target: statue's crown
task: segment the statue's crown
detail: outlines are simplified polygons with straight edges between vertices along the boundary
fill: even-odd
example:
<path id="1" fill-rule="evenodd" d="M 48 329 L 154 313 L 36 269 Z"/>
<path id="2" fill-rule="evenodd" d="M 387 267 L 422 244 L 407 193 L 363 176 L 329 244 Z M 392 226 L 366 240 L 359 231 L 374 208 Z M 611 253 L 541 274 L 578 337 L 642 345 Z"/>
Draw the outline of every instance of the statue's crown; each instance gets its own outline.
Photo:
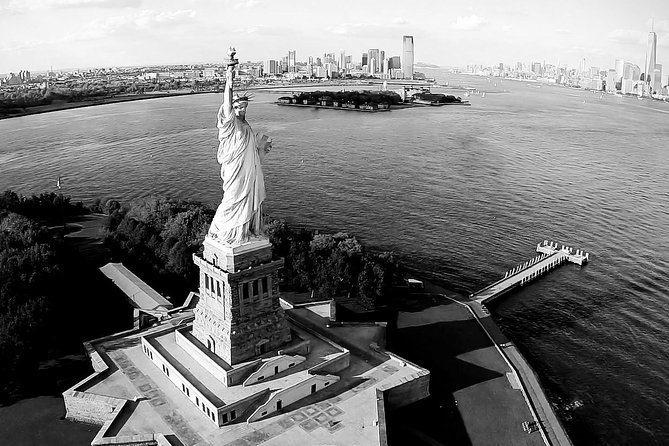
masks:
<path id="1" fill-rule="evenodd" d="M 232 103 L 245 101 L 248 102 L 251 100 L 251 95 L 247 92 L 243 92 L 245 93 L 234 93 L 232 99 Z"/>

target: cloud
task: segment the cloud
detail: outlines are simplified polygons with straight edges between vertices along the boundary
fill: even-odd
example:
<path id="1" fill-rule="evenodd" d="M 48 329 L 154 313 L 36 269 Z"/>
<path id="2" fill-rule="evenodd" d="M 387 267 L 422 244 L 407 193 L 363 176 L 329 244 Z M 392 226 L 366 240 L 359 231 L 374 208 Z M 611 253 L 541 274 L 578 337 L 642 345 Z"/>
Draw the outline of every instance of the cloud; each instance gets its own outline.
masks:
<path id="1" fill-rule="evenodd" d="M 192 21 L 195 16 L 195 12 L 191 10 L 163 11 L 144 10 L 131 14 L 114 16 L 96 20 L 57 35 L 50 35 L 47 39 L 0 40 L 0 52 L 19 53 L 38 48 L 42 51 L 51 51 L 51 49 L 64 46 L 74 42 L 87 42 L 102 39 L 114 39 L 120 32 L 129 37 L 133 31 L 141 32 L 157 29 L 171 29 L 178 24 Z"/>
<path id="2" fill-rule="evenodd" d="M 119 8 L 129 6 L 141 6 L 141 0 L 50 0 L 43 2 L 52 7 L 66 7 L 70 8 L 85 7 L 94 7 Z"/>
<path id="3" fill-rule="evenodd" d="M 194 10 L 161 11 L 147 10 L 143 10 L 131 14 L 111 16 L 103 19 L 96 19 L 84 25 L 69 33 L 64 34 L 56 39 L 52 38 L 42 43 L 46 44 L 63 43 L 77 41 L 81 41 L 106 38 L 119 32 L 144 31 L 160 28 L 173 27 L 182 23 L 189 23 L 195 18 L 196 14 Z"/>
<path id="4" fill-rule="evenodd" d="M 10 14 L 14 14 L 26 12 L 27 8 L 25 3 L 18 0 L 0 0 L 0 13 L 4 15 Z"/>
<path id="5" fill-rule="evenodd" d="M 612 42 L 627 45 L 637 45 L 646 43 L 647 34 L 641 31 L 632 30 L 628 29 L 615 29 L 608 34 L 607 39 Z"/>
<path id="6" fill-rule="evenodd" d="M 586 56 L 586 58 L 595 57 L 601 57 L 608 56 L 610 52 L 603 48 L 597 47 L 572 46 L 571 46 L 564 50 L 570 54 L 576 54 L 580 57 Z"/>
<path id="7" fill-rule="evenodd" d="M 0 52 L 19 52 L 25 50 L 42 46 L 45 42 L 34 40 L 2 40 L 0 43 Z"/>
<path id="8" fill-rule="evenodd" d="M 233 5 L 234 10 L 235 9 L 247 9 L 252 8 L 258 6 L 262 4 L 262 1 L 258 0 L 246 0 L 237 3 Z"/>
<path id="9" fill-rule="evenodd" d="M 327 26 L 322 29 L 326 32 L 338 36 L 349 36 L 354 37 L 373 36 L 377 37 L 387 35 L 396 35 L 406 22 L 403 18 L 398 17 L 390 22 L 382 23 L 374 23 L 370 22 L 364 23 L 338 23 L 334 25 Z"/>
<path id="10" fill-rule="evenodd" d="M 120 8 L 132 6 L 140 6 L 142 0 L 0 0 L 0 12 L 5 13 L 25 13 L 39 11 L 44 11 L 59 8 L 73 8 L 92 7 L 115 8 Z"/>
<path id="11" fill-rule="evenodd" d="M 331 26 L 326 26 L 324 31 L 337 35 L 354 35 L 358 33 L 358 31 L 362 30 L 369 25 L 361 23 L 341 23 Z"/>
<path id="12" fill-rule="evenodd" d="M 568 35 L 572 34 L 572 31 L 570 29 L 564 28 L 557 28 L 559 29 L 555 29 L 554 32 L 556 34 L 564 35 Z"/>
<path id="13" fill-rule="evenodd" d="M 467 17 L 458 16 L 455 22 L 451 24 L 451 28 L 458 30 L 473 30 L 482 28 L 485 24 L 489 23 L 487 19 L 480 17 L 476 15 L 465 16 Z"/>
<path id="14" fill-rule="evenodd" d="M 261 27 L 255 26 L 249 26 L 251 27 L 239 28 L 232 31 L 233 34 L 254 34 L 258 33 L 261 29 Z"/>

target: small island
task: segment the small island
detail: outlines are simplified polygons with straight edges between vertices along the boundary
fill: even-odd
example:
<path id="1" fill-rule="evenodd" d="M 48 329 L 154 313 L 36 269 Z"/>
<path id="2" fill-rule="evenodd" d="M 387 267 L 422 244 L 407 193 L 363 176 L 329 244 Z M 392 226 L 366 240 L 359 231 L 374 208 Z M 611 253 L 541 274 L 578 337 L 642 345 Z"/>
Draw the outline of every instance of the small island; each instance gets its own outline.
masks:
<path id="1" fill-rule="evenodd" d="M 314 91 L 312 92 L 304 92 L 291 96 L 283 96 L 278 99 L 277 104 L 281 105 L 304 106 L 323 108 L 330 108 L 355 111 L 373 112 L 382 111 L 388 111 L 392 105 L 401 105 L 403 102 L 402 98 L 398 93 L 391 91 L 339 91 L 335 92 L 331 91 Z"/>
<path id="2" fill-rule="evenodd" d="M 457 96 L 433 93 L 425 89 L 413 89 L 404 87 L 400 92 L 383 90 L 379 91 L 323 91 L 301 92 L 292 96 L 283 96 L 278 98 L 276 104 L 290 106 L 337 109 L 344 110 L 369 112 L 388 111 L 392 108 L 409 108 L 417 106 L 470 105 L 469 101 L 463 100 Z"/>

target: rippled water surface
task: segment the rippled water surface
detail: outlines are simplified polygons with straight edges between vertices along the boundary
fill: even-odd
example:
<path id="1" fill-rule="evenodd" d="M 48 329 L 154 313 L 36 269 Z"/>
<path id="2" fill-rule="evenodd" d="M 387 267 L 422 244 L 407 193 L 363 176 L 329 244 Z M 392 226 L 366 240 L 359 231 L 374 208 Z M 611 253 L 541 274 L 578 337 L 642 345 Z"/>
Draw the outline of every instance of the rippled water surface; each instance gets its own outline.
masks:
<path id="1" fill-rule="evenodd" d="M 565 414 L 566 425 L 577 445 L 669 444 L 669 281 L 667 274 L 669 263 L 669 104 L 517 82 L 450 76 L 437 71 L 433 75 L 451 85 L 472 86 L 487 94 L 469 96 L 472 107 L 430 107 L 373 114 L 274 106 L 277 95 L 257 93 L 247 116 L 254 129 L 271 135 L 275 145 L 264 166 L 268 193 L 267 211 L 303 226 L 356 233 L 367 245 L 397 250 L 411 267 L 461 293 L 475 292 L 533 254 L 535 245 L 546 238 L 591 252 L 591 263 L 583 268 L 567 265 L 505 299 L 496 309 L 502 327 L 519 344 L 541 376 L 556 404 L 582 401 L 584 405 Z M 97 197 L 125 199 L 153 194 L 199 199 L 215 205 L 220 198 L 220 182 L 214 156 L 216 144 L 215 117 L 221 96 L 211 94 L 104 105 L 0 121 L 0 190 L 11 188 L 24 194 L 55 189 L 56 177 L 62 176 L 63 192 L 86 202 Z"/>

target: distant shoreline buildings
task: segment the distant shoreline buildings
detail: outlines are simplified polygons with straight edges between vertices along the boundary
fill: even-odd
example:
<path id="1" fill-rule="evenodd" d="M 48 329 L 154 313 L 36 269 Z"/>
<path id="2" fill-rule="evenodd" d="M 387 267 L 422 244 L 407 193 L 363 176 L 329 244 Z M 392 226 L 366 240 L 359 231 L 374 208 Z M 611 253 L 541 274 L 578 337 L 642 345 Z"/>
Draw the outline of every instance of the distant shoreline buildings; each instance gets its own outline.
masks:
<path id="1" fill-rule="evenodd" d="M 588 67 L 585 57 L 581 61 L 578 68 L 571 68 L 566 65 L 555 65 L 544 62 L 535 62 L 528 64 L 518 61 L 514 67 L 501 63 L 493 67 L 486 67 L 479 65 L 469 65 L 463 69 L 465 73 L 499 77 L 532 80 L 544 83 L 562 85 L 586 89 L 647 97 L 666 98 L 669 94 L 669 77 L 663 77 L 662 70 L 662 65 L 657 63 L 657 34 L 651 30 L 648 37 L 643 69 L 637 65 L 622 59 L 615 59 L 614 68 L 604 70 L 594 66 Z"/>
<path id="2" fill-rule="evenodd" d="M 374 77 L 384 79 L 412 79 L 420 74 L 413 72 L 414 56 L 413 36 L 403 36 L 403 55 L 387 56 L 386 51 L 373 47 L 363 54 L 358 62 L 342 48 L 338 53 L 325 53 L 321 56 L 309 56 L 306 61 L 299 61 L 296 49 L 289 49 L 286 56 L 279 59 L 269 59 L 259 62 L 251 62 L 241 63 L 237 68 L 238 79 L 247 82 L 277 79 L 283 80 L 355 78 Z M 25 87 L 31 84 L 40 84 L 44 89 L 47 82 L 60 83 L 93 78 L 101 82 L 107 80 L 130 82 L 146 87 L 145 83 L 154 84 L 173 84 L 177 81 L 194 84 L 198 82 L 220 81 L 224 80 L 224 68 L 222 64 L 206 64 L 157 67 L 134 67 L 82 70 L 77 69 L 67 73 L 51 71 L 32 77 L 28 71 L 21 71 L 17 74 L 11 73 L 4 78 L 0 78 L 0 87 Z"/>
<path id="3" fill-rule="evenodd" d="M 256 63 L 240 64 L 240 75 L 256 78 L 272 76 L 279 76 L 286 79 L 306 78 L 329 79 L 372 76 L 383 79 L 413 79 L 416 74 L 414 70 L 414 45 L 413 36 L 403 36 L 403 51 L 402 56 L 388 56 L 385 50 L 377 48 L 372 48 L 361 54 L 360 61 L 354 61 L 352 56 L 347 54 L 344 49 L 340 49 L 338 54 L 334 53 L 324 53 L 322 57 L 318 56 L 308 56 L 307 61 L 298 61 L 295 50 L 288 50 L 288 55 L 278 59 L 268 59 L 260 64 Z"/>
<path id="4" fill-rule="evenodd" d="M 657 63 L 657 35 L 652 29 L 648 36 L 643 68 L 622 59 L 616 59 L 613 68 L 605 69 L 589 66 L 584 57 L 577 68 L 571 68 L 566 65 L 537 62 L 528 63 L 518 62 L 513 66 L 502 63 L 492 67 L 480 65 L 469 65 L 463 68 L 452 68 L 452 72 L 535 81 L 593 90 L 663 99 L 668 97 L 669 78 L 662 74 L 662 65 Z M 287 49 L 287 55 L 277 59 L 241 63 L 237 68 L 237 79 L 247 84 L 292 81 L 366 78 L 371 77 L 382 79 L 425 79 L 425 75 L 415 71 L 415 43 L 413 35 L 403 35 L 402 40 L 402 54 L 390 56 L 384 49 L 370 48 L 356 60 L 343 49 L 318 56 L 309 56 L 304 60 L 299 60 L 296 49 Z M 104 85 L 116 87 L 134 92 L 189 88 L 198 91 L 213 89 L 224 80 L 223 64 L 207 64 L 155 67 L 136 67 L 82 70 L 75 70 L 69 73 L 51 71 L 33 76 L 27 70 L 9 74 L 0 80 L 0 86 L 5 93 L 13 89 L 39 88 L 43 90 L 48 86 L 71 85 L 79 80 L 89 87 L 92 78 L 101 89 Z"/>

